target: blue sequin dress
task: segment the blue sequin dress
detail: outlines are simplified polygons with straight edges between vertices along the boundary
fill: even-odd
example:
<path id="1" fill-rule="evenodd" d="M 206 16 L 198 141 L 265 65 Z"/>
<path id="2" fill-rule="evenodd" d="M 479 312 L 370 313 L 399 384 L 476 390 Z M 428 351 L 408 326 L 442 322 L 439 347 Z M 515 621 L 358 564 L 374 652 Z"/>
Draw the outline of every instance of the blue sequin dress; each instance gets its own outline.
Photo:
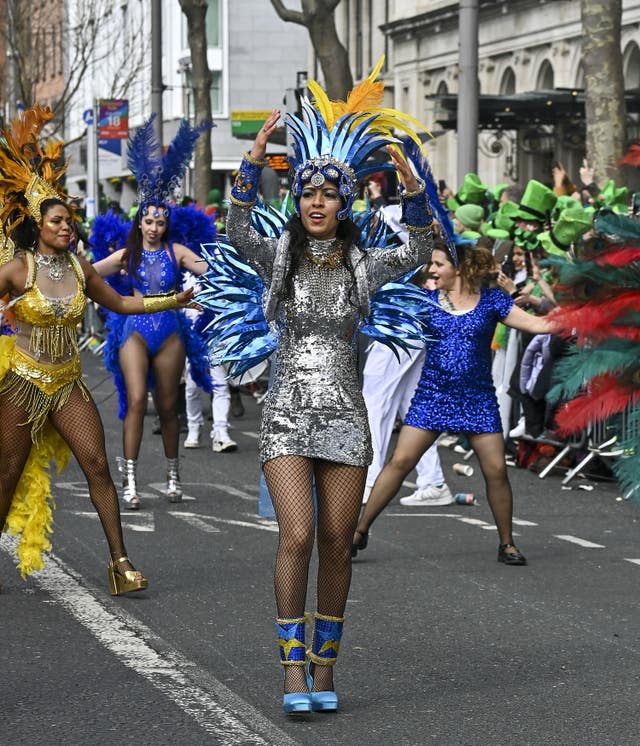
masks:
<path id="1" fill-rule="evenodd" d="M 105 367 L 113 374 L 119 397 L 119 417 L 124 418 L 127 408 L 125 383 L 119 360 L 119 350 L 133 333 L 137 333 L 144 339 L 150 356 L 155 356 L 168 338 L 176 333 L 184 344 L 192 375 L 197 385 L 210 393 L 212 389 L 207 352 L 203 342 L 195 333 L 191 322 L 182 310 L 166 310 L 148 314 L 122 315 L 110 312 L 107 322 L 109 332 L 104 352 Z M 180 270 L 171 243 L 156 250 L 143 250 L 137 273 L 130 271 L 128 276 L 131 290 L 135 289 L 143 295 L 167 293 L 179 289 L 182 283 Z M 147 384 L 152 389 L 155 383 L 153 371 L 150 366 Z"/>
<path id="2" fill-rule="evenodd" d="M 438 290 L 426 291 L 430 311 L 429 334 L 436 339 L 427 343 L 425 362 L 418 385 L 405 420 L 405 424 L 438 432 L 469 433 L 484 433 L 503 432 L 491 372 L 491 344 L 496 324 L 507 316 L 513 305 L 513 299 L 498 288 L 482 290 L 476 308 L 463 312 L 448 312 L 438 304 Z"/>

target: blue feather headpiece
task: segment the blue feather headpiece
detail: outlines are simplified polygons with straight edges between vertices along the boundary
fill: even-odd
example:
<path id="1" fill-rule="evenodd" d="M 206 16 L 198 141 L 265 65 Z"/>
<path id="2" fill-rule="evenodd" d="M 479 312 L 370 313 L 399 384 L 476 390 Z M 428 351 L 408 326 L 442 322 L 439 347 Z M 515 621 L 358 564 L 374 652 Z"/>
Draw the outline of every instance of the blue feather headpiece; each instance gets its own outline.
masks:
<path id="1" fill-rule="evenodd" d="M 308 87 L 314 97 L 313 105 L 306 96 L 302 98 L 302 117 L 287 113 L 284 120 L 293 138 L 294 154 L 290 161 L 295 173 L 291 190 L 297 215 L 300 215 L 300 199 L 304 185 L 309 184 L 317 188 L 329 181 L 336 185 L 343 201 L 343 208 L 336 214 L 339 220 L 349 216 L 359 180 L 374 172 L 393 169 L 393 164 L 369 160 L 374 153 L 385 147 L 399 142 L 392 132 L 398 127 L 420 146 L 420 139 L 413 128 L 426 129 L 418 120 L 398 110 L 381 106 L 384 89 L 383 83 L 376 80 L 384 61 L 383 55 L 369 77 L 353 88 L 346 101 L 332 101 L 316 81 L 310 81 Z"/>
<path id="2" fill-rule="evenodd" d="M 212 123 L 204 123 L 195 128 L 185 119 L 181 120 L 176 134 L 164 155 L 153 125 L 156 116 L 154 113 L 138 130 L 129 142 L 128 157 L 128 166 L 138 183 L 138 201 L 139 205 L 138 216 L 144 214 L 149 206 L 155 206 L 163 209 L 164 214 L 168 217 L 170 205 L 176 203 L 179 197 L 184 175 L 191 159 L 197 138 L 202 132 L 211 128 Z"/>

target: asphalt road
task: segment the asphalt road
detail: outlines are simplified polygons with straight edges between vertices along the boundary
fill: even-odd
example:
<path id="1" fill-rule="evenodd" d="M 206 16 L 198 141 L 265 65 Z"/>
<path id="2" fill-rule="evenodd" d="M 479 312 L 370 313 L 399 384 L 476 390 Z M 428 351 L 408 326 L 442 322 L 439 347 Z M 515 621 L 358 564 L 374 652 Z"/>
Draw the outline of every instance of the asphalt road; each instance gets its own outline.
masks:
<path id="1" fill-rule="evenodd" d="M 107 547 L 76 463 L 55 479 L 57 504 L 53 551 L 46 570 L 24 583 L 12 567 L 9 538 L 3 536 L 0 553 L 2 646 L 0 744 L 129 745 L 400 745 L 637 746 L 640 742 L 637 707 L 640 684 L 640 649 L 638 508 L 620 500 L 614 483 L 575 479 L 570 490 L 562 489 L 560 474 L 541 480 L 528 470 L 510 469 L 515 492 L 516 540 L 529 559 L 527 568 L 506 567 L 496 562 L 497 538 L 477 469 L 472 477 L 457 476 L 450 467 L 461 455 L 441 447 L 443 466 L 453 492 L 475 492 L 479 505 L 424 510 L 403 508 L 395 501 L 375 525 L 368 548 L 356 559 L 341 655 L 335 673 L 342 711 L 293 721 L 282 715 L 282 676 L 275 643 L 272 569 L 277 540 L 275 523 L 257 515 L 259 470 L 257 460 L 258 404 L 245 395 L 246 416 L 232 421 L 238 452 L 218 455 L 205 448 L 181 452 L 185 502 L 171 506 L 162 493 L 164 466 L 160 437 L 152 434 L 153 416 L 148 415 L 139 469 L 145 510 L 123 513 L 128 554 L 151 580 L 146 593 L 112 599 L 106 584 Z M 87 381 L 103 413 L 111 464 L 120 453 L 121 436 L 113 387 L 97 356 L 84 352 Z M 307 607 L 314 609 L 313 571 Z"/>

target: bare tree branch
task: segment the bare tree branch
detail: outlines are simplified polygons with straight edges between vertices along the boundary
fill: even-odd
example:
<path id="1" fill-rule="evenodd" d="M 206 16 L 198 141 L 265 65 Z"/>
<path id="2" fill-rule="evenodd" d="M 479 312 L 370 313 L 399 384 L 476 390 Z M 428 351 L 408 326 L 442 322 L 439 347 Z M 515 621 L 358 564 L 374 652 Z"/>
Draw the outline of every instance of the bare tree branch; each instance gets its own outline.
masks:
<path id="1" fill-rule="evenodd" d="M 280 18 L 284 21 L 306 26 L 306 22 L 303 13 L 299 11 L 296 11 L 286 8 L 281 0 L 271 0 L 272 5 Z"/>

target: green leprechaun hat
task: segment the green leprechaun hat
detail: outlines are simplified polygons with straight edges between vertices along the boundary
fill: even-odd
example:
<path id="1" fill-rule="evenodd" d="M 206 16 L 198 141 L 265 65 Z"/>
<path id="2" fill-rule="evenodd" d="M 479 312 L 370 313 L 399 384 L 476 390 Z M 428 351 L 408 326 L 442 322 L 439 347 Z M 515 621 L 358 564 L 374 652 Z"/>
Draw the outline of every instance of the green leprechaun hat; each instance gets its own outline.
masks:
<path id="1" fill-rule="evenodd" d="M 478 231 L 482 223 L 484 214 L 483 209 L 481 206 L 474 204 L 464 204 L 457 209 L 454 214 L 455 217 L 464 227 L 473 231 Z"/>
<path id="2" fill-rule="evenodd" d="M 615 183 L 613 179 L 609 179 L 600 193 L 600 199 L 605 205 L 610 207 L 616 212 L 624 212 L 626 213 L 629 201 L 629 191 L 627 187 L 616 188 Z"/>
<path id="3" fill-rule="evenodd" d="M 518 210 L 518 205 L 510 201 L 506 201 L 501 203 L 497 211 L 490 216 L 481 228 L 482 233 L 486 235 L 490 235 L 489 231 L 496 230 L 506 232 L 511 235 L 515 227 L 515 216 Z"/>
<path id="4" fill-rule="evenodd" d="M 567 195 L 559 195 L 551 214 L 551 219 L 553 223 L 557 222 L 560 215 L 563 210 L 583 207 L 580 202 Z"/>
<path id="5" fill-rule="evenodd" d="M 572 244 L 593 227 L 592 214 L 581 207 L 567 208 L 562 211 L 556 223 L 550 231 L 546 231 L 538 235 L 539 242 L 549 254 L 563 255 L 570 249 Z"/>
<path id="6" fill-rule="evenodd" d="M 516 220 L 534 221 L 543 224 L 549 221 L 551 212 L 556 204 L 557 196 L 552 190 L 540 182 L 532 179 L 527 184 L 525 190 L 518 206 L 518 210 L 515 216 Z"/>
<path id="7" fill-rule="evenodd" d="M 472 172 L 464 175 L 463 183 L 455 196 L 447 199 L 447 205 L 448 209 L 454 212 L 462 205 L 467 204 L 473 204 L 482 206 L 485 200 L 488 186 L 480 181 L 479 176 Z"/>

